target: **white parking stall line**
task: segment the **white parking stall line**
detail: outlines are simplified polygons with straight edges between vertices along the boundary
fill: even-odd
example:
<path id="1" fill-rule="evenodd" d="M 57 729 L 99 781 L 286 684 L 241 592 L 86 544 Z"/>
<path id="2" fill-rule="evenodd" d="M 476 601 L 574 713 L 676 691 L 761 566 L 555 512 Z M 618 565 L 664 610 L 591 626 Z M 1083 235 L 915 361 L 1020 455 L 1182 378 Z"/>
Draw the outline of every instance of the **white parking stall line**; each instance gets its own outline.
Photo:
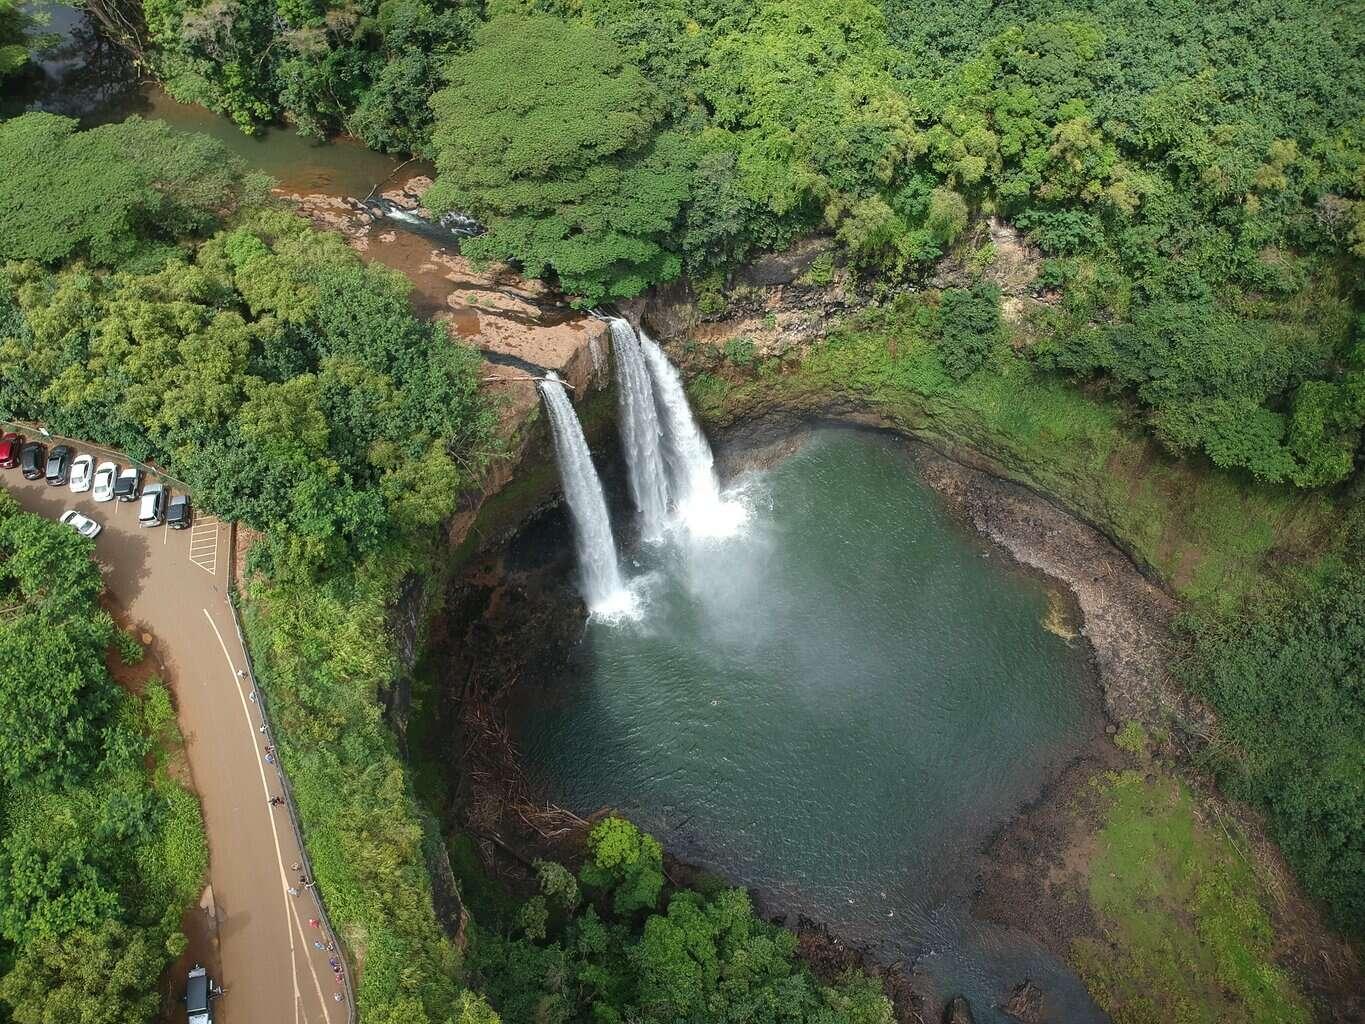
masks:
<path id="1" fill-rule="evenodd" d="M 216 575 L 219 532 L 219 520 L 211 516 L 195 523 L 191 530 L 189 556 L 191 563 L 212 575 Z"/>

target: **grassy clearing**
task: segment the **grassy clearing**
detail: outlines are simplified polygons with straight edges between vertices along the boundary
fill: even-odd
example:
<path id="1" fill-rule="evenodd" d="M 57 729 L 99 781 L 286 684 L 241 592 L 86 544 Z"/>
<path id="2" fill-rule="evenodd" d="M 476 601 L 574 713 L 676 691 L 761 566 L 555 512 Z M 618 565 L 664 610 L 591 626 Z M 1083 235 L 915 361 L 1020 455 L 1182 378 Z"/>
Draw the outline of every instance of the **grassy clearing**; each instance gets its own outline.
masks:
<path id="1" fill-rule="evenodd" d="M 1139 772 L 1129 771 L 1096 779 L 1106 810 L 1089 876 L 1089 895 L 1104 937 L 1076 941 L 1072 959 L 1099 1003 L 1120 1024 L 1291 1024 L 1310 1020 L 1303 1000 L 1272 959 L 1272 931 L 1258 879 L 1230 838 L 1199 823 L 1189 790 L 1175 778 L 1159 776 L 1149 784 Z"/>

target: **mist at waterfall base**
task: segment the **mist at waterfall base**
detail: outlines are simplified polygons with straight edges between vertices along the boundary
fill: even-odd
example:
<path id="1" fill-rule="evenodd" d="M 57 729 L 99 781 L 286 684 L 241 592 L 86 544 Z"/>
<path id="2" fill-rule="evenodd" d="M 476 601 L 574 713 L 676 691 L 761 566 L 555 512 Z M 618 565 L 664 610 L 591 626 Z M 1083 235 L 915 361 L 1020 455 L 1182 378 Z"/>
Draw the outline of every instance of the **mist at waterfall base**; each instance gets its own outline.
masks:
<path id="1" fill-rule="evenodd" d="M 1084 650 L 1043 629 L 1050 602 L 1045 586 L 949 517 L 899 442 L 857 430 L 819 430 L 794 456 L 735 481 L 750 514 L 744 530 L 722 541 L 673 530 L 661 544 L 639 544 L 622 561 L 636 583 L 643 613 L 632 623 L 591 618 L 561 675 L 520 692 L 512 723 L 529 772 L 548 797 L 584 815 L 611 806 L 660 836 L 672 853 L 755 890 L 767 914 L 806 915 L 852 943 L 869 945 L 880 961 L 913 960 L 922 983 L 940 995 L 967 994 L 979 1021 L 1009 1021 L 995 1006 L 1025 977 L 1042 985 L 1052 1020 L 1105 1021 L 1072 972 L 1026 936 L 971 918 L 976 853 L 1103 725 Z M 613 508 L 618 521 L 632 512 L 622 487 Z"/>

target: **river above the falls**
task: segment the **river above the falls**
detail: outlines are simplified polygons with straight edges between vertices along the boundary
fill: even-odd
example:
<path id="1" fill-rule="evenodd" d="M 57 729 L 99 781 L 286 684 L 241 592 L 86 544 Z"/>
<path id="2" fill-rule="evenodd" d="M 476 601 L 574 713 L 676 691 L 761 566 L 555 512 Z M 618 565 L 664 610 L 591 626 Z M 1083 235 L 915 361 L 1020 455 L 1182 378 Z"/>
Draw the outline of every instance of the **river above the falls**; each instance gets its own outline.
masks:
<path id="1" fill-rule="evenodd" d="M 203 133 L 218 140 L 253 169 L 272 175 L 282 192 L 363 198 L 404 163 L 403 158 L 372 151 L 356 140 L 343 138 L 330 141 L 311 139 L 285 126 L 266 127 L 249 136 L 230 120 L 203 107 L 179 101 L 139 73 L 127 53 L 103 37 L 93 19 L 79 8 L 60 4 L 27 5 L 25 10 L 40 12 L 47 21 L 42 30 L 56 39 L 55 46 L 37 56 L 34 67 L 14 82 L 0 101 L 0 116 L 13 116 L 28 110 L 40 110 L 78 118 L 87 125 L 120 121 L 132 115 L 163 121 L 178 129 Z M 429 164 L 414 161 L 407 164 L 409 174 L 431 173 Z"/>
<path id="2" fill-rule="evenodd" d="M 917 473 L 906 446 L 882 435 L 832 428 L 818 431 L 793 455 L 737 482 L 752 515 L 743 535 L 719 543 L 673 540 L 635 552 L 634 574 L 646 611 L 635 623 L 589 622 L 562 677 L 521 696 L 513 727 L 532 777 L 550 798 L 582 814 L 612 807 L 659 835 L 670 852 L 756 890 L 765 912 L 808 915 L 888 961 L 912 956 L 942 994 L 967 993 L 980 1020 L 1007 1020 L 989 1006 L 1027 976 L 1043 984 L 1058 1020 L 1104 1020 L 1070 972 L 1025 938 L 974 921 L 967 911 L 978 849 L 1100 729 L 1098 699 L 1084 644 L 1047 630 L 1058 595 L 953 518 Z"/>

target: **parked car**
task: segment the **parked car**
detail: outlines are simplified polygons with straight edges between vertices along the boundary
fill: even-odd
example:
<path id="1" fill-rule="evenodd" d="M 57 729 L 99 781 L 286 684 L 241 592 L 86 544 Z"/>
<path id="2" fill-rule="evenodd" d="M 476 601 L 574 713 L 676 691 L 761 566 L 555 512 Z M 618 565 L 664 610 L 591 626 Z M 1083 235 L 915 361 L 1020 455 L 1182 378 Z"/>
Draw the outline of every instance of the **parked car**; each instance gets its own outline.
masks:
<path id="1" fill-rule="evenodd" d="M 185 529 L 191 526 L 192 520 L 192 511 L 189 495 L 179 494 L 170 498 L 167 508 L 166 521 L 167 525 L 173 529 Z"/>
<path id="2" fill-rule="evenodd" d="M 96 502 L 106 502 L 114 499 L 114 491 L 115 481 L 118 474 L 118 468 L 115 463 L 107 461 L 102 463 L 96 468 L 93 479 L 93 497 Z"/>
<path id="3" fill-rule="evenodd" d="M 41 479 L 44 475 L 44 470 L 47 457 L 46 447 L 41 442 L 31 441 L 23 445 L 20 454 L 20 464 L 22 473 L 25 478 L 31 480 Z"/>
<path id="4" fill-rule="evenodd" d="M 197 963 L 188 973 L 185 1000 L 187 1010 L 188 1024 L 213 1024 L 212 1000 L 222 994 L 222 989 L 214 983 L 203 966 Z"/>
<path id="5" fill-rule="evenodd" d="M 18 465 L 20 452 L 24 444 L 24 438 L 19 434 L 12 432 L 7 432 L 0 436 L 0 468 L 14 468 Z"/>
<path id="6" fill-rule="evenodd" d="M 97 537 L 103 528 L 100 524 L 79 512 L 74 510 L 68 510 L 59 517 L 60 522 L 73 528 L 84 537 L 91 538 Z"/>
<path id="7" fill-rule="evenodd" d="M 71 465 L 69 486 L 72 493 L 81 493 L 91 489 L 94 466 L 94 460 L 92 455 L 87 454 L 76 456 Z"/>
<path id="8" fill-rule="evenodd" d="M 70 446 L 62 444 L 53 447 L 50 451 L 47 459 L 45 476 L 48 485 L 61 486 L 66 484 L 74 451 Z"/>
<path id="9" fill-rule="evenodd" d="M 129 467 L 119 472 L 114 485 L 114 495 L 117 500 L 128 502 L 136 500 L 141 492 L 142 478 L 142 471 L 136 467 Z"/>
<path id="10" fill-rule="evenodd" d="M 165 514 L 166 489 L 160 484 L 151 484 L 145 488 L 142 494 L 138 517 L 139 527 L 145 527 L 159 526 L 164 522 Z"/>

